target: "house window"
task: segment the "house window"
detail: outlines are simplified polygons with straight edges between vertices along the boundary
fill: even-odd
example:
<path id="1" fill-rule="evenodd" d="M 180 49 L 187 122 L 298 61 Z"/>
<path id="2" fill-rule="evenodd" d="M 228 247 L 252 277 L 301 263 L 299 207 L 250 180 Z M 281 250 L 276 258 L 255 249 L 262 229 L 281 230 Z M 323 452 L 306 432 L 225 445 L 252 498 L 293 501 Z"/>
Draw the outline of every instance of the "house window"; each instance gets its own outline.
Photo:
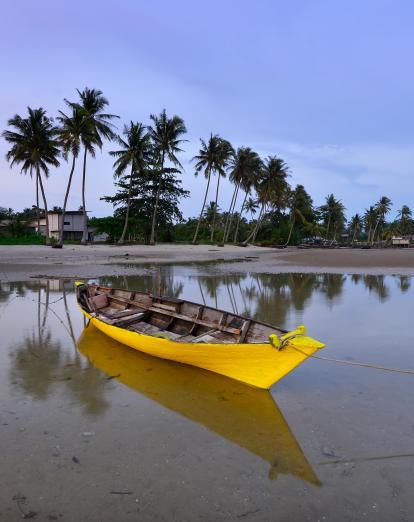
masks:
<path id="1" fill-rule="evenodd" d="M 71 224 L 70 221 L 64 221 L 64 225 L 70 225 Z"/>

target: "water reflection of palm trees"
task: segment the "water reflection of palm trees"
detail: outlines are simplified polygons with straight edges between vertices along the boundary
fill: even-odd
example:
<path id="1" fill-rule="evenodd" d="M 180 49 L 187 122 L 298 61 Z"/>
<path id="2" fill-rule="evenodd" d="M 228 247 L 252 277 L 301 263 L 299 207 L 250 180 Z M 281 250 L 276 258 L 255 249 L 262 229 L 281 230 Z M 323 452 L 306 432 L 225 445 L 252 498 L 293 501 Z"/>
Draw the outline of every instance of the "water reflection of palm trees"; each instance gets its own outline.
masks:
<path id="1" fill-rule="evenodd" d="M 312 297 L 322 298 L 331 306 L 339 303 L 345 283 L 349 279 L 355 284 L 362 282 L 367 290 L 376 294 L 380 301 L 385 301 L 389 295 L 389 289 L 384 276 L 378 275 L 355 275 L 349 276 L 341 274 L 292 273 L 272 274 L 261 273 L 223 275 L 214 273 L 213 274 L 189 275 L 190 279 L 196 279 L 200 293 L 199 301 L 216 307 L 229 309 L 230 311 L 273 324 L 284 325 L 291 310 L 302 312 L 308 305 Z M 401 291 L 407 291 L 410 287 L 411 278 L 400 276 L 398 285 Z"/>
<path id="2" fill-rule="evenodd" d="M 385 301 L 389 296 L 389 291 L 388 287 L 385 283 L 383 275 L 364 275 L 364 282 L 366 287 L 370 292 L 374 292 L 378 297 L 380 301 Z"/>
<path id="3" fill-rule="evenodd" d="M 11 377 L 11 381 L 14 388 L 18 388 L 27 394 L 38 400 L 46 399 L 49 395 L 51 386 L 62 363 L 61 354 L 61 346 L 59 342 L 52 340 L 50 331 L 44 332 L 40 337 L 33 331 L 27 335 L 13 349 L 13 363 Z"/>
<path id="4" fill-rule="evenodd" d="M 381 275 L 352 275 L 351 278 L 354 284 L 358 284 L 362 281 L 366 289 L 371 293 L 376 294 L 380 302 L 385 302 L 389 297 L 389 288 L 385 281 L 387 276 Z M 410 278 L 405 278 L 403 275 L 398 278 L 399 282 L 399 287 L 402 292 L 407 291 L 410 287 Z"/>
<path id="5" fill-rule="evenodd" d="M 408 276 L 399 276 L 399 289 L 404 293 L 410 289 L 411 285 L 411 278 Z"/>
<path id="6" fill-rule="evenodd" d="M 268 462 L 271 465 L 268 478 L 275 479 L 281 474 L 293 475 L 315 485 L 321 485 L 284 418 L 269 392 L 252 388 L 214 373 L 148 356 L 124 346 L 109 338 L 91 325 L 83 330 L 78 342 L 79 351 L 87 357 L 89 361 L 108 375 L 115 376 L 119 381 L 165 407 L 206 428 Z"/>
<path id="7" fill-rule="evenodd" d="M 182 282 L 177 280 L 174 273 L 174 267 L 167 265 L 157 270 L 148 269 L 147 273 L 142 274 L 135 276 L 106 276 L 99 278 L 99 284 L 106 286 L 112 286 L 116 288 L 134 289 L 138 291 L 149 292 L 156 295 L 161 294 L 179 298 L 178 297 L 182 294 L 184 286 Z"/>
<path id="8" fill-rule="evenodd" d="M 314 293 L 320 293 L 329 303 L 334 303 L 340 296 L 346 276 L 334 274 L 314 274 L 310 273 L 298 274 L 239 274 L 223 275 L 215 274 L 190 276 L 190 278 L 196 278 L 200 289 L 200 300 L 216 307 L 230 309 L 233 313 L 237 313 L 270 323 L 282 325 L 286 323 L 287 316 L 291 310 L 303 311 Z M 220 303 L 217 302 L 219 294 L 221 296 Z"/>
<path id="9" fill-rule="evenodd" d="M 40 282 L 13 288 L 21 297 L 25 296 L 35 303 L 36 317 L 31 332 L 24 335 L 23 339 L 15 344 L 12 348 L 12 362 L 10 379 L 13 389 L 30 396 L 37 400 L 45 400 L 59 388 L 63 388 L 82 408 L 85 413 L 91 415 L 97 415 L 105 411 L 109 406 L 104 397 L 107 381 L 100 371 L 92 365 L 81 358 L 76 348 L 76 341 L 67 301 L 67 288 L 64 281 L 59 280 L 57 286 L 55 281 L 46 280 Z M 49 326 L 48 321 L 49 312 L 52 308 L 50 295 L 52 289 L 56 292 L 61 292 L 66 316 L 66 321 L 53 310 L 66 332 L 58 331 L 60 339 L 55 341 L 52 336 L 52 330 Z M 62 340 L 68 335 L 75 347 L 75 351 L 68 352 L 62 345 Z M 72 282 L 67 283 L 72 292 Z"/>

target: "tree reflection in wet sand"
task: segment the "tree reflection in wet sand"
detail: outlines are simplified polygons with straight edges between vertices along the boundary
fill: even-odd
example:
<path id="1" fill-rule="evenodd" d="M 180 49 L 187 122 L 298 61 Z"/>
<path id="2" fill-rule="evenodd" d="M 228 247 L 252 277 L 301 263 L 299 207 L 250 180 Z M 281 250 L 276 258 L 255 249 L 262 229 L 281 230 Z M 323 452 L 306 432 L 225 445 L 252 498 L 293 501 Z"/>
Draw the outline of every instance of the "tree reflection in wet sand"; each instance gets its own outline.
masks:
<path id="1" fill-rule="evenodd" d="M 35 301 L 36 316 L 31 331 L 24 334 L 23 339 L 11 347 L 11 359 L 10 382 L 14 390 L 29 395 L 36 400 L 45 400 L 58 390 L 64 389 L 69 395 L 69 400 L 73 400 L 80 405 L 84 413 L 88 415 L 98 415 L 104 412 L 109 406 L 104 396 L 108 383 L 104 375 L 91 364 L 83 359 L 77 350 L 75 335 L 67 300 L 67 289 L 63 281 L 59 281 L 53 292 L 62 293 L 65 315 L 60 316 L 53 307 L 54 313 L 65 328 L 66 332 L 61 329 L 49 328 L 48 322 L 50 303 L 51 281 L 47 280 L 42 283 L 16 287 L 12 285 L 11 289 L 19 291 L 19 297 L 30 296 L 31 301 Z M 68 337 L 67 332 L 75 350 L 70 352 L 65 347 Z M 67 283 L 72 291 L 72 282 Z"/>

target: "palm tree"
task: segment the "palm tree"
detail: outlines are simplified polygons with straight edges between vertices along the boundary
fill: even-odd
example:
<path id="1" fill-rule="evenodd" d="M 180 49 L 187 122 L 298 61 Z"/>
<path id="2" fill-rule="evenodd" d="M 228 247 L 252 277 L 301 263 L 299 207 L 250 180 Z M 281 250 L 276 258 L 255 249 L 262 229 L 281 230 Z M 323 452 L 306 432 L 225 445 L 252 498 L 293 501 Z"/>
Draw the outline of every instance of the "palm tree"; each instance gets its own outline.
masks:
<path id="1" fill-rule="evenodd" d="M 240 147 L 234 155 L 230 163 L 231 170 L 230 175 L 230 180 L 235 186 L 225 226 L 223 242 L 227 241 L 230 233 L 239 190 L 244 185 L 250 185 L 255 176 L 259 175 L 262 167 L 262 163 L 258 154 L 248 147 Z M 243 207 L 248 194 L 247 190 L 245 196 L 242 206 L 241 211 L 243 211 Z"/>
<path id="2" fill-rule="evenodd" d="M 288 246 L 290 242 L 294 228 L 299 217 L 303 230 L 312 235 L 315 233 L 315 224 L 314 220 L 315 216 L 314 212 L 312 199 L 306 191 L 304 186 L 299 184 L 295 188 L 294 190 L 287 190 L 287 203 L 291 210 L 289 219 L 290 223 L 290 227 L 287 240 L 284 246 Z"/>
<path id="3" fill-rule="evenodd" d="M 399 221 L 399 226 L 401 235 L 404 235 L 409 234 L 412 229 L 413 226 L 412 213 L 411 209 L 406 205 L 403 205 L 401 209 L 398 213 L 397 218 Z"/>
<path id="4" fill-rule="evenodd" d="M 158 116 L 153 114 L 149 115 L 153 123 L 148 129 L 154 146 L 154 151 L 157 158 L 157 166 L 159 170 L 158 182 L 156 186 L 155 200 L 152 219 L 150 244 L 155 246 L 155 235 L 156 221 L 165 163 L 166 158 L 177 167 L 182 168 L 176 154 L 182 150 L 179 146 L 184 140 L 180 137 L 187 132 L 183 119 L 175 115 L 171 118 L 167 117 L 165 108 Z"/>
<path id="5" fill-rule="evenodd" d="M 337 201 L 333 194 L 331 194 L 326 197 L 325 204 L 320 207 L 320 211 L 322 212 L 326 226 L 326 232 L 325 239 L 329 239 L 329 233 L 333 215 L 334 215 L 337 203 Z"/>
<path id="6" fill-rule="evenodd" d="M 251 220 L 256 213 L 259 207 L 259 201 L 251 197 L 249 197 L 245 204 L 245 210 L 251 214 Z"/>
<path id="7" fill-rule="evenodd" d="M 82 92 L 77 89 L 80 99 L 80 103 L 75 103 L 66 101 L 66 103 L 72 107 L 82 109 L 87 117 L 92 128 L 84 135 L 82 135 L 82 143 L 84 147 L 83 169 L 82 180 L 82 207 L 84 220 L 83 227 L 83 233 L 81 243 L 86 244 L 88 237 L 88 231 L 86 203 L 85 197 L 86 179 L 86 165 L 88 152 L 93 158 L 95 155 L 95 147 L 102 149 L 104 139 L 113 140 L 116 136 L 111 121 L 119 116 L 103 112 L 109 103 L 103 95 L 102 91 L 86 87 Z"/>
<path id="8" fill-rule="evenodd" d="M 388 197 L 384 196 L 376 203 L 375 208 L 377 214 L 377 218 L 371 240 L 371 244 L 373 244 L 378 226 L 379 224 L 384 222 L 385 216 L 390 211 L 392 204 L 391 200 Z"/>
<path id="9" fill-rule="evenodd" d="M 242 178 L 241 183 L 241 187 L 244 191 L 245 195 L 238 218 L 235 232 L 233 240 L 234 243 L 237 243 L 238 237 L 239 228 L 243 213 L 244 210 L 250 212 L 252 216 L 256 211 L 258 207 L 258 203 L 251 196 L 252 189 L 256 186 L 259 179 L 260 179 L 263 167 L 263 163 L 260 157 L 258 155 L 258 160 L 255 168 L 249 169 L 245 172 L 245 174 Z"/>
<path id="10" fill-rule="evenodd" d="M 333 227 L 332 242 L 336 239 L 338 228 L 342 228 L 345 220 L 345 208 L 340 199 L 338 201 L 332 193 L 326 197 L 326 203 L 320 207 L 324 222 L 326 226 L 326 234 L 325 239 L 328 240 L 331 227 Z"/>
<path id="11" fill-rule="evenodd" d="M 203 216 L 203 218 L 207 224 L 211 231 L 212 226 L 213 222 L 214 216 L 216 213 L 220 213 L 220 207 L 216 207 L 215 201 L 211 201 L 205 208 Z"/>
<path id="12" fill-rule="evenodd" d="M 256 224 L 252 232 L 249 236 L 243 243 L 245 246 L 250 241 L 254 242 L 258 233 L 267 211 L 268 206 L 280 207 L 285 204 L 289 186 L 287 182 L 288 172 L 288 167 L 284 160 L 276 156 L 269 156 L 264 163 L 261 175 L 256 184 L 256 190 L 261 207 Z"/>
<path id="13" fill-rule="evenodd" d="M 368 208 L 370 209 L 366 209 L 363 217 L 364 227 L 367 234 L 367 243 L 370 243 L 372 231 L 375 226 L 375 224 L 377 217 L 377 212 L 373 205 Z"/>
<path id="14" fill-rule="evenodd" d="M 359 234 L 362 228 L 363 222 L 363 220 L 359 214 L 357 213 L 351 218 L 350 225 L 350 230 L 351 230 L 353 234 L 352 239 L 352 243 L 354 243 L 356 239 L 358 239 Z"/>
<path id="15" fill-rule="evenodd" d="M 67 162 L 70 154 L 72 155 L 72 162 L 65 194 L 59 233 L 59 245 L 63 247 L 63 237 L 65 214 L 73 176 L 75 167 L 76 160 L 79 154 L 82 141 L 93 155 L 93 148 L 90 146 L 94 139 L 93 128 L 88 117 L 83 109 L 78 106 L 71 106 L 72 112 L 69 116 L 60 110 L 57 119 L 61 125 L 58 129 L 57 135 L 63 151 L 63 157 Z"/>
<path id="16" fill-rule="evenodd" d="M 211 134 L 208 143 L 201 139 L 200 138 L 201 146 L 198 155 L 194 156 L 193 161 L 196 161 L 195 168 L 195 176 L 198 176 L 199 173 L 203 171 L 204 175 L 207 180 L 207 184 L 203 202 L 200 213 L 197 225 L 192 242 L 192 244 L 196 244 L 200 226 L 204 215 L 204 211 L 208 194 L 212 173 L 219 170 L 221 167 L 221 152 L 223 139 L 217 135 Z M 212 216 L 214 212 L 214 207 L 211 205 Z"/>
<path id="17" fill-rule="evenodd" d="M 125 125 L 123 130 L 124 140 L 120 135 L 115 138 L 121 149 L 116 151 L 110 151 L 110 155 L 117 158 L 113 166 L 115 170 L 115 177 L 121 177 L 129 166 L 130 168 L 129 183 L 127 200 L 127 204 L 124 227 L 118 243 L 123 245 L 128 224 L 131 202 L 131 196 L 133 185 L 136 175 L 142 175 L 148 163 L 151 149 L 151 140 L 146 128 L 142 123 L 134 123 L 131 121 L 129 126 Z"/>
<path id="18" fill-rule="evenodd" d="M 50 165 L 58 167 L 60 163 L 57 159 L 59 155 L 59 144 L 56 138 L 57 130 L 43 108 L 35 109 L 28 107 L 28 118 L 22 118 L 19 114 L 8 120 L 8 125 L 15 130 L 6 130 L 2 134 L 6 141 L 12 145 L 11 149 L 7 153 L 6 157 L 12 168 L 14 164 L 21 165 L 21 173 L 32 175 L 33 169 L 36 173 L 36 178 L 41 190 L 44 205 L 45 221 L 46 244 L 50 244 L 47 202 L 42 179 L 42 173 L 48 178 Z"/>
<path id="19" fill-rule="evenodd" d="M 230 142 L 224 139 L 220 138 L 218 145 L 217 159 L 215 171 L 216 171 L 218 176 L 216 190 L 215 203 L 213 216 L 213 220 L 211 230 L 211 235 L 210 239 L 212 243 L 214 240 L 215 227 L 216 221 L 216 217 L 218 206 L 218 199 L 220 183 L 221 177 L 226 177 L 226 170 L 229 164 L 229 162 L 234 153 L 233 147 L 231 146 Z"/>

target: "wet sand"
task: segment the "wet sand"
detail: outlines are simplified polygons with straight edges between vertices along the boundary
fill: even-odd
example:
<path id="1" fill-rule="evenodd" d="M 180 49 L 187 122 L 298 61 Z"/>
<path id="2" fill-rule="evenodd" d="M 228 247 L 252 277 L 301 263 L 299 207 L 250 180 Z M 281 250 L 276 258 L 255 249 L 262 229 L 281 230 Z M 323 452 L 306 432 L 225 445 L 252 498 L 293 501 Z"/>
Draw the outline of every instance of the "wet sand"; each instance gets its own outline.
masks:
<path id="1" fill-rule="evenodd" d="M 411 483 L 414 470 L 412 403 L 414 381 L 411 376 L 309 360 L 272 388 L 271 392 L 255 390 L 213 374 L 153 358 L 119 345 L 83 322 L 70 282 L 48 280 L 0 284 L 0 436 L 3 462 L 0 477 L 0 521 L 14 522 L 22 519 L 101 522 L 246 520 L 255 522 L 316 520 L 388 522 L 413 520 L 414 506 Z M 229 263 L 218 265 L 164 266 L 161 276 L 168 294 L 213 304 L 217 298 L 224 310 L 249 310 L 251 315 L 289 328 L 305 323 L 316 337 L 328 343 L 324 355 L 334 358 L 369 361 L 386 366 L 412 368 L 412 333 L 409 327 L 414 293 L 413 277 L 351 276 L 336 274 L 244 274 L 228 276 L 224 267 L 245 266 L 241 263 Z M 134 288 L 149 288 L 157 279 L 157 273 L 143 277 L 104 277 L 101 283 Z"/>
<path id="2" fill-rule="evenodd" d="M 195 245 L 161 244 L 153 247 L 140 245 L 128 246 L 98 245 L 89 245 L 85 247 L 78 245 L 70 245 L 61 250 L 40 246 L 0 246 L 0 280 L 21 281 L 39 275 L 88 278 L 110 275 L 135 275 L 139 268 L 169 263 L 216 262 L 227 262 L 234 261 L 243 262 L 243 271 L 276 273 L 289 272 L 306 272 L 384 274 L 414 275 L 414 249 L 334 249 L 330 250 L 314 249 L 301 250 L 296 248 L 276 249 L 249 246 L 245 248 L 234 246 L 217 247 L 206 245 Z M 241 270 L 238 263 L 226 265 L 226 271 L 233 272 Z"/>

